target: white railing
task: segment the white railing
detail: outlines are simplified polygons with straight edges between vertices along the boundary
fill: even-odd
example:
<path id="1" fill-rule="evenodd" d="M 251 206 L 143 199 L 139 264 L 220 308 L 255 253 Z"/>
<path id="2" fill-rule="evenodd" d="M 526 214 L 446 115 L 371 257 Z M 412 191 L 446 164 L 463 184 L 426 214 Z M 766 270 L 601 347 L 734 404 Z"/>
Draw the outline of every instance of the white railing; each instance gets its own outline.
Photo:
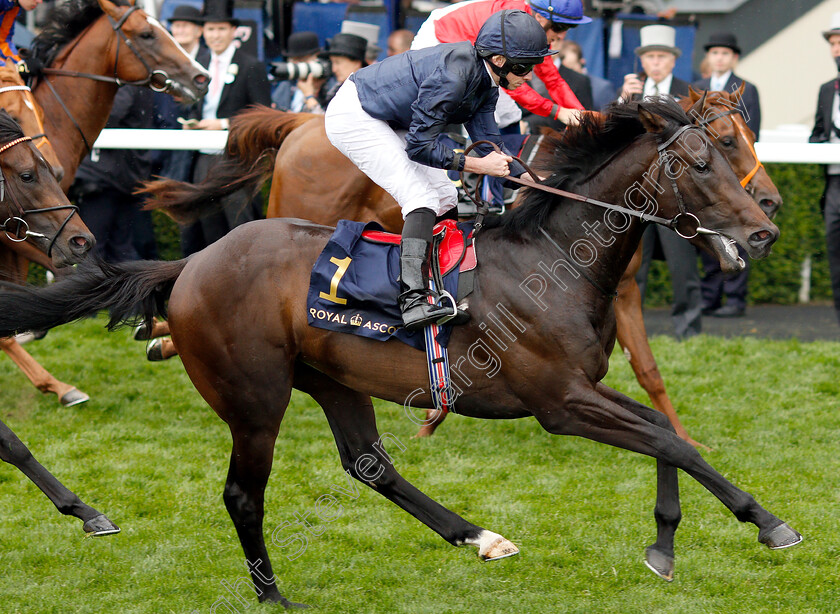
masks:
<path id="1" fill-rule="evenodd" d="M 191 130 L 148 130 L 126 129 L 105 129 L 94 144 L 94 148 L 109 149 L 203 150 L 223 151 L 227 138 L 227 131 Z M 811 144 L 807 142 L 810 131 L 806 126 L 792 126 L 770 131 L 762 131 L 760 140 L 756 145 L 756 152 L 763 163 L 840 163 L 840 144 Z"/>

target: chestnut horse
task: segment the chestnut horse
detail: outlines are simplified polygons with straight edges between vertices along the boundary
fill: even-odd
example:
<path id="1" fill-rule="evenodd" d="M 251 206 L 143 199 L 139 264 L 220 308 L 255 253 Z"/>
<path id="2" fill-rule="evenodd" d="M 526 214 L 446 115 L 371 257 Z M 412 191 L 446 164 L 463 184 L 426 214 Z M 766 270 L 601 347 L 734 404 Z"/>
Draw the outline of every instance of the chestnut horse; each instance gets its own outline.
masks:
<path id="1" fill-rule="evenodd" d="M 33 247 L 50 256 L 56 268 L 81 262 L 95 240 L 76 214 L 76 207 L 70 204 L 54 176 L 51 168 L 29 137 L 25 137 L 20 128 L 6 112 L 0 110 L 0 170 L 2 174 L 0 204 L 3 219 L 2 232 L 13 240 L 30 242 Z M 45 493 L 61 513 L 82 519 L 85 532 L 97 535 L 105 535 L 119 532 L 119 528 L 98 511 L 84 503 L 72 492 L 65 487 L 41 465 L 8 426 L 0 421 L 0 459 L 17 467 Z"/>
<path id="2" fill-rule="evenodd" d="M 50 142 L 45 135 L 42 112 L 29 87 L 25 85 L 16 66 L 11 64 L 0 65 L 0 108 L 6 111 L 18 124 L 25 135 L 32 137 L 34 143 L 52 169 L 59 181 L 63 173 L 59 160 Z M 43 368 L 13 337 L 0 338 L 0 347 L 16 364 L 40 392 L 55 394 L 63 406 L 70 406 L 90 400 L 88 395 L 73 386 L 60 381 Z M 53 268 L 52 259 L 30 242 L 13 241 L 4 234 L 0 232 L 0 276 L 7 280 L 22 282 L 26 277 L 30 260 L 48 268 Z"/>
<path id="3" fill-rule="evenodd" d="M 36 143 L 66 190 L 72 183 L 75 171 L 106 124 L 117 89 L 121 84 L 132 83 L 171 93 L 185 100 L 195 100 L 205 93 L 208 82 L 207 72 L 189 57 L 157 20 L 153 19 L 132 2 L 115 3 L 108 0 L 70 0 L 55 10 L 50 21 L 35 39 L 27 53 L 27 62 L 37 79 L 31 90 L 23 84 L 14 65 L 0 68 L 4 85 L 15 89 L 0 90 L 0 105 L 19 121 L 25 134 L 37 138 Z M 13 339 L 0 339 L 0 346 L 40 391 L 55 394 L 63 405 L 68 406 L 87 401 L 90 397 L 73 386 L 58 380 L 39 364 Z M 48 256 L 27 243 L 14 243 L 0 235 L 0 277 L 23 283 L 31 260 L 48 269 L 53 268 Z"/>
<path id="4" fill-rule="evenodd" d="M 273 177 L 267 213 L 267 217 L 296 217 L 334 226 L 340 219 L 378 222 L 391 232 L 400 232 L 402 225 L 401 211 L 389 194 L 371 181 L 328 142 L 324 129 L 323 116 L 285 113 L 262 108 L 244 112 L 233 120 L 224 161 L 201 184 L 193 185 L 167 180 L 146 183 L 144 191 L 154 196 L 148 206 L 164 209 L 179 221 L 190 221 L 211 203 L 219 203 L 221 197 L 241 187 L 261 183 L 273 169 Z M 695 120 L 704 126 L 716 147 L 723 153 L 759 205 L 771 218 L 782 204 L 781 196 L 755 155 L 753 144 L 756 139 L 736 109 L 742 92 L 710 92 Z M 666 390 L 648 342 L 642 314 L 641 297 L 635 276 L 642 258 L 640 249 L 619 283 L 616 311 L 619 342 L 624 349 L 639 382 L 651 399 L 653 406 L 667 415 L 679 435 L 694 445 L 700 445 L 689 436 L 680 422 Z M 445 417 L 445 413 L 430 411 L 417 436 L 431 435 Z M 174 343 L 162 340 L 155 348 L 161 359 L 177 354 Z M 693 89 L 689 97 L 679 102 L 686 112 L 703 97 Z M 164 323 L 157 323 L 148 337 L 169 334 Z"/>
<path id="5" fill-rule="evenodd" d="M 758 526 L 758 541 L 774 549 L 796 545 L 803 537 L 712 468 L 694 447 L 677 436 L 665 416 L 602 384 L 615 342 L 614 292 L 640 241 L 646 220 L 678 228 L 695 244 L 715 254 L 726 272 L 741 267 L 728 244 L 734 239 L 754 258 L 766 256 L 779 232 L 741 186 L 726 160 L 678 105 L 666 99 L 616 106 L 567 130 L 541 174 L 548 176 L 540 189 L 529 189 L 520 206 L 485 226 L 475 238 L 479 264 L 468 306 L 472 321 L 452 329 L 449 357 L 475 357 L 490 322 L 496 339 L 508 339 L 498 360 L 459 360 L 457 411 L 472 417 L 494 419 L 534 417 L 548 433 L 579 436 L 654 457 L 657 465 L 656 540 L 646 551 L 646 564 L 666 581 L 673 578 L 675 533 L 681 517 L 677 469 L 682 469 L 715 495 L 740 520 Z M 112 327 L 140 312 L 146 320 L 161 313 L 167 297 L 169 324 L 186 371 L 198 391 L 230 428 L 233 445 L 223 499 L 236 528 L 259 599 L 294 606 L 279 591 L 263 535 L 264 493 L 272 465 L 274 445 L 293 387 L 311 395 L 325 412 L 346 471 L 421 521 L 452 545 L 472 544 L 484 560 L 517 554 L 516 545 L 441 506 L 405 480 L 387 459 L 376 426 L 371 396 L 431 408 L 433 398 L 424 390 L 427 374 L 424 353 L 395 340 L 383 342 L 308 326 L 306 301 L 312 267 L 334 230 L 299 219 L 272 219 L 244 224 L 191 258 L 172 262 L 137 262 L 114 265 L 84 263 L 79 273 L 41 290 L 8 285 L 0 296 L 0 333 L 54 326 L 110 308 Z M 633 205 L 610 217 L 612 234 L 586 268 L 566 255 L 592 224 L 606 222 L 604 202 Z M 547 261 L 561 275 L 538 296 L 523 291 L 523 282 L 539 273 Z M 588 196 L 589 205 L 544 192 L 542 188 L 560 188 Z M 631 198 L 643 185 L 659 200 Z"/>

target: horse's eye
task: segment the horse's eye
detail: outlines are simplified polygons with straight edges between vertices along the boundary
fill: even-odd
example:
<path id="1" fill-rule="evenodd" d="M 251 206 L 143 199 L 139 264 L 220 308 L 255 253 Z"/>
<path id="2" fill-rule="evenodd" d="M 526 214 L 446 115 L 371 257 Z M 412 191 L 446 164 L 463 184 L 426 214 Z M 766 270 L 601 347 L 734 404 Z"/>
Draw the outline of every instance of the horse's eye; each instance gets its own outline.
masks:
<path id="1" fill-rule="evenodd" d="M 25 171 L 25 172 L 20 173 L 19 177 L 23 182 L 27 183 L 31 183 L 36 180 L 35 179 L 35 175 L 34 173 L 29 171 Z"/>
<path id="2" fill-rule="evenodd" d="M 141 39 L 148 40 L 152 40 L 155 38 L 155 34 L 153 30 L 148 30 L 150 31 L 145 31 L 141 33 L 139 35 Z"/>
<path id="3" fill-rule="evenodd" d="M 730 148 L 734 147 L 735 143 L 735 140 L 731 137 L 726 136 L 728 137 L 722 137 L 719 142 L 725 147 Z"/>
<path id="4" fill-rule="evenodd" d="M 697 173 L 703 175 L 709 174 L 711 172 L 710 168 L 708 164 L 698 163 L 693 166 L 693 170 Z"/>

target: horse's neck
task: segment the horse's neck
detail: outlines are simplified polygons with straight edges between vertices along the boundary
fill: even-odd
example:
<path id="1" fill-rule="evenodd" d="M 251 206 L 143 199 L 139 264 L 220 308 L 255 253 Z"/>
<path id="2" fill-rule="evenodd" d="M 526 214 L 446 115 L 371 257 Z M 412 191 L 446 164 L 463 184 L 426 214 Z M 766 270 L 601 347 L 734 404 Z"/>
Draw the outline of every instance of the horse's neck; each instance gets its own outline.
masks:
<path id="1" fill-rule="evenodd" d="M 550 252 L 557 253 L 563 252 L 587 272 L 588 276 L 599 280 L 598 285 L 608 292 L 614 292 L 640 242 L 643 226 L 637 218 L 611 211 L 596 205 L 570 200 L 566 200 L 552 212 L 541 231 L 539 238 Z M 643 194 L 636 189 L 641 186 L 649 192 L 651 188 L 645 181 L 643 174 L 648 170 L 653 158 L 652 153 L 640 155 L 638 147 L 631 147 L 614 157 L 608 164 L 586 181 L 566 190 L 599 201 L 623 207 L 627 207 L 626 196 L 639 205 Z"/>
<path id="2" fill-rule="evenodd" d="M 34 89 L 34 95 L 44 111 L 44 123 L 46 132 L 65 171 L 62 188 L 69 188 L 79 164 L 88 153 L 87 144 L 92 145 L 106 124 L 118 89 L 116 85 L 81 77 L 55 76 L 45 76 Z M 113 46 L 116 37 L 103 15 L 80 35 L 85 41 L 73 40 L 58 56 L 50 67 L 105 76 L 113 76 L 115 72 Z M 43 79 L 49 79 L 58 95 L 69 110 L 68 114 Z"/>

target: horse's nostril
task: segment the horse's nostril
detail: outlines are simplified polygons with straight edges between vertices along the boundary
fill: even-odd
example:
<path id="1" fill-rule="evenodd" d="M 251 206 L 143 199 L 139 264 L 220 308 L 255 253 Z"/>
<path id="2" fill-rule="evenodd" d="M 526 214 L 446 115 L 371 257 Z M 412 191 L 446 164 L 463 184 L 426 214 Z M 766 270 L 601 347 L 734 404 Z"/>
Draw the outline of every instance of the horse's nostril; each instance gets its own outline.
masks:
<path id="1" fill-rule="evenodd" d="M 199 86 L 203 86 L 208 83 L 209 80 L 207 76 L 203 74 L 199 74 L 195 76 L 193 80 L 195 84 Z"/>

